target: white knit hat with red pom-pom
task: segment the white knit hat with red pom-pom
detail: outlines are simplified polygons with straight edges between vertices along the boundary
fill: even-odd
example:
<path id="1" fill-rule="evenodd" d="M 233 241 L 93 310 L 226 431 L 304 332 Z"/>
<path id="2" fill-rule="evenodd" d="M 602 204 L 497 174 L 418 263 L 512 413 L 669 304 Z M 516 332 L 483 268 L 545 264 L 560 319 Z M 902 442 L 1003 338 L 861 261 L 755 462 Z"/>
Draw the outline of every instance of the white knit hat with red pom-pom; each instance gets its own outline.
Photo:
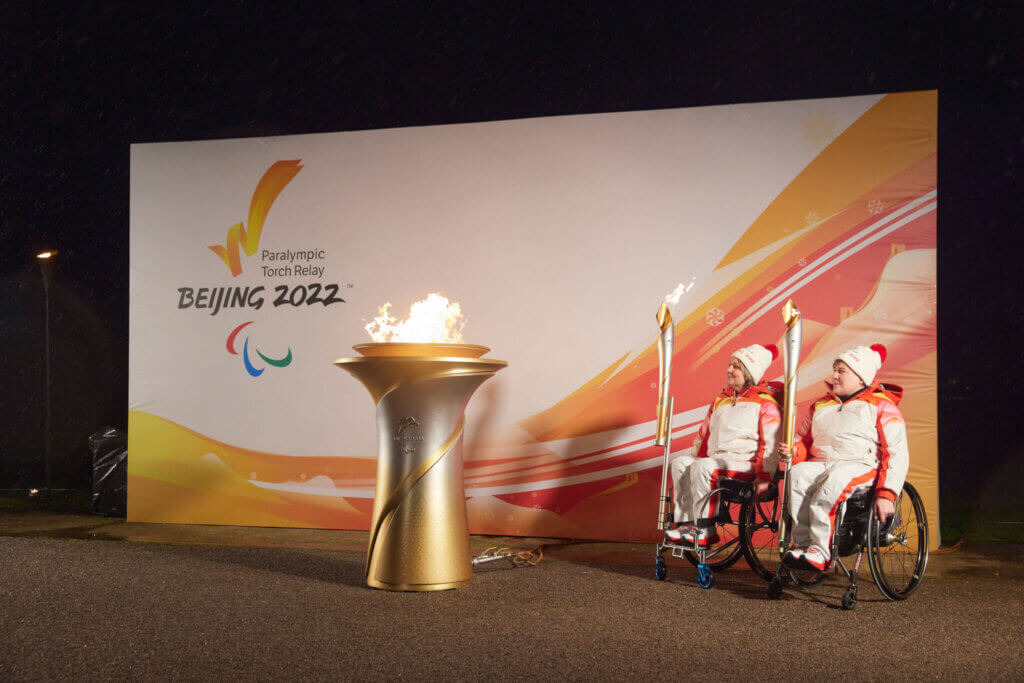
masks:
<path id="1" fill-rule="evenodd" d="M 775 345 L 770 345 L 764 346 L 755 344 L 750 346 L 741 348 L 734 352 L 732 355 L 741 362 L 753 379 L 755 383 L 760 383 L 762 378 L 774 359 L 778 356 L 779 351 Z"/>
<path id="2" fill-rule="evenodd" d="M 845 362 L 868 386 L 872 383 L 887 354 L 886 348 L 880 344 L 874 344 L 870 346 L 859 346 L 840 353 L 836 359 Z"/>

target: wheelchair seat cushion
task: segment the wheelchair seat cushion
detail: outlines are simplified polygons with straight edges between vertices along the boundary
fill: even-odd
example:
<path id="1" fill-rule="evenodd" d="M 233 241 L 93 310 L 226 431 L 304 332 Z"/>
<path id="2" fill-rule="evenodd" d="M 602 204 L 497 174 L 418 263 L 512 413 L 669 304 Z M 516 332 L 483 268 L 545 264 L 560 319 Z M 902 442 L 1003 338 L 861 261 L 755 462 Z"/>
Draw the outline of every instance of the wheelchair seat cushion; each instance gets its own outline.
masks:
<path id="1" fill-rule="evenodd" d="M 871 514 L 874 498 L 874 487 L 861 487 L 852 492 L 846 500 L 845 523 L 852 523 L 866 520 L 867 515 Z"/>
<path id="2" fill-rule="evenodd" d="M 743 480 L 726 477 L 721 477 L 717 482 L 717 488 L 725 489 L 722 493 L 722 497 L 727 500 L 735 500 L 740 498 L 743 492 L 748 486 L 749 482 Z"/>
<path id="3" fill-rule="evenodd" d="M 847 498 L 847 504 L 849 508 L 860 508 L 868 506 L 873 502 L 874 496 L 874 491 L 873 487 L 864 486 L 853 491 Z"/>

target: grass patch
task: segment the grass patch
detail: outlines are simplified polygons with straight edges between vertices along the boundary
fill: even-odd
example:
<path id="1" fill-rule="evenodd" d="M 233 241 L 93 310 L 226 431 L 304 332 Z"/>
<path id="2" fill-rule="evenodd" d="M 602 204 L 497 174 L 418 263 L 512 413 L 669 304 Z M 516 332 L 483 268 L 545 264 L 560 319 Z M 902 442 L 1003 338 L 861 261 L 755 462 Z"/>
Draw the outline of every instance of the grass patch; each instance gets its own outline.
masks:
<path id="1" fill-rule="evenodd" d="M 92 496 L 91 491 L 71 489 L 72 490 L 53 490 L 32 496 L 28 490 L 13 491 L 9 490 L 0 493 L 0 512 L 31 512 L 46 511 L 60 513 L 89 514 Z"/>
<path id="2" fill-rule="evenodd" d="M 1024 523 L 1016 521 L 1017 511 L 990 505 L 979 505 L 975 507 L 956 505 L 943 505 L 941 530 L 943 545 L 947 546 L 956 542 L 962 532 L 966 534 L 968 541 L 1009 541 L 1024 544 Z"/>

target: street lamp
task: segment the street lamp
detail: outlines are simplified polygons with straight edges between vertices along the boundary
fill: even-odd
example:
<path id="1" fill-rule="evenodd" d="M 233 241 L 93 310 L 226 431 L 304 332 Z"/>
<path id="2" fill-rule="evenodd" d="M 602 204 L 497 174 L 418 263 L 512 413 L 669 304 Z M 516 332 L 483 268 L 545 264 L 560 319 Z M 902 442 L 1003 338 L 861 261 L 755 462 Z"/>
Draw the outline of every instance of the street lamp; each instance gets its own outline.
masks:
<path id="1" fill-rule="evenodd" d="M 57 253 L 54 249 L 38 253 L 36 257 L 40 266 L 44 288 L 45 310 L 45 434 L 44 453 L 45 475 L 45 488 L 48 492 L 51 487 L 50 454 L 51 432 L 50 361 L 50 338 L 49 289 L 54 259 Z"/>

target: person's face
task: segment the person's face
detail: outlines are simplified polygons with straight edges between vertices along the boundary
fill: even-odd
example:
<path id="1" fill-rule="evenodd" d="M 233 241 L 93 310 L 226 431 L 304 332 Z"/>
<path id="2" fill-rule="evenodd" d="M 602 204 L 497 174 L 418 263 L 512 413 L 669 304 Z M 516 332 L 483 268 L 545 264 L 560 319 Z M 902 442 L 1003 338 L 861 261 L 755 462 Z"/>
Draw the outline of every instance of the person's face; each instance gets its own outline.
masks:
<path id="1" fill-rule="evenodd" d="M 745 379 L 743 373 L 743 365 L 733 356 L 730 360 L 727 372 L 727 387 L 735 391 L 741 390 L 745 385 Z"/>
<path id="2" fill-rule="evenodd" d="M 865 386 L 864 382 L 853 371 L 845 362 L 837 360 L 833 365 L 833 372 L 831 378 L 834 393 L 840 396 L 846 396 L 851 395 Z"/>

